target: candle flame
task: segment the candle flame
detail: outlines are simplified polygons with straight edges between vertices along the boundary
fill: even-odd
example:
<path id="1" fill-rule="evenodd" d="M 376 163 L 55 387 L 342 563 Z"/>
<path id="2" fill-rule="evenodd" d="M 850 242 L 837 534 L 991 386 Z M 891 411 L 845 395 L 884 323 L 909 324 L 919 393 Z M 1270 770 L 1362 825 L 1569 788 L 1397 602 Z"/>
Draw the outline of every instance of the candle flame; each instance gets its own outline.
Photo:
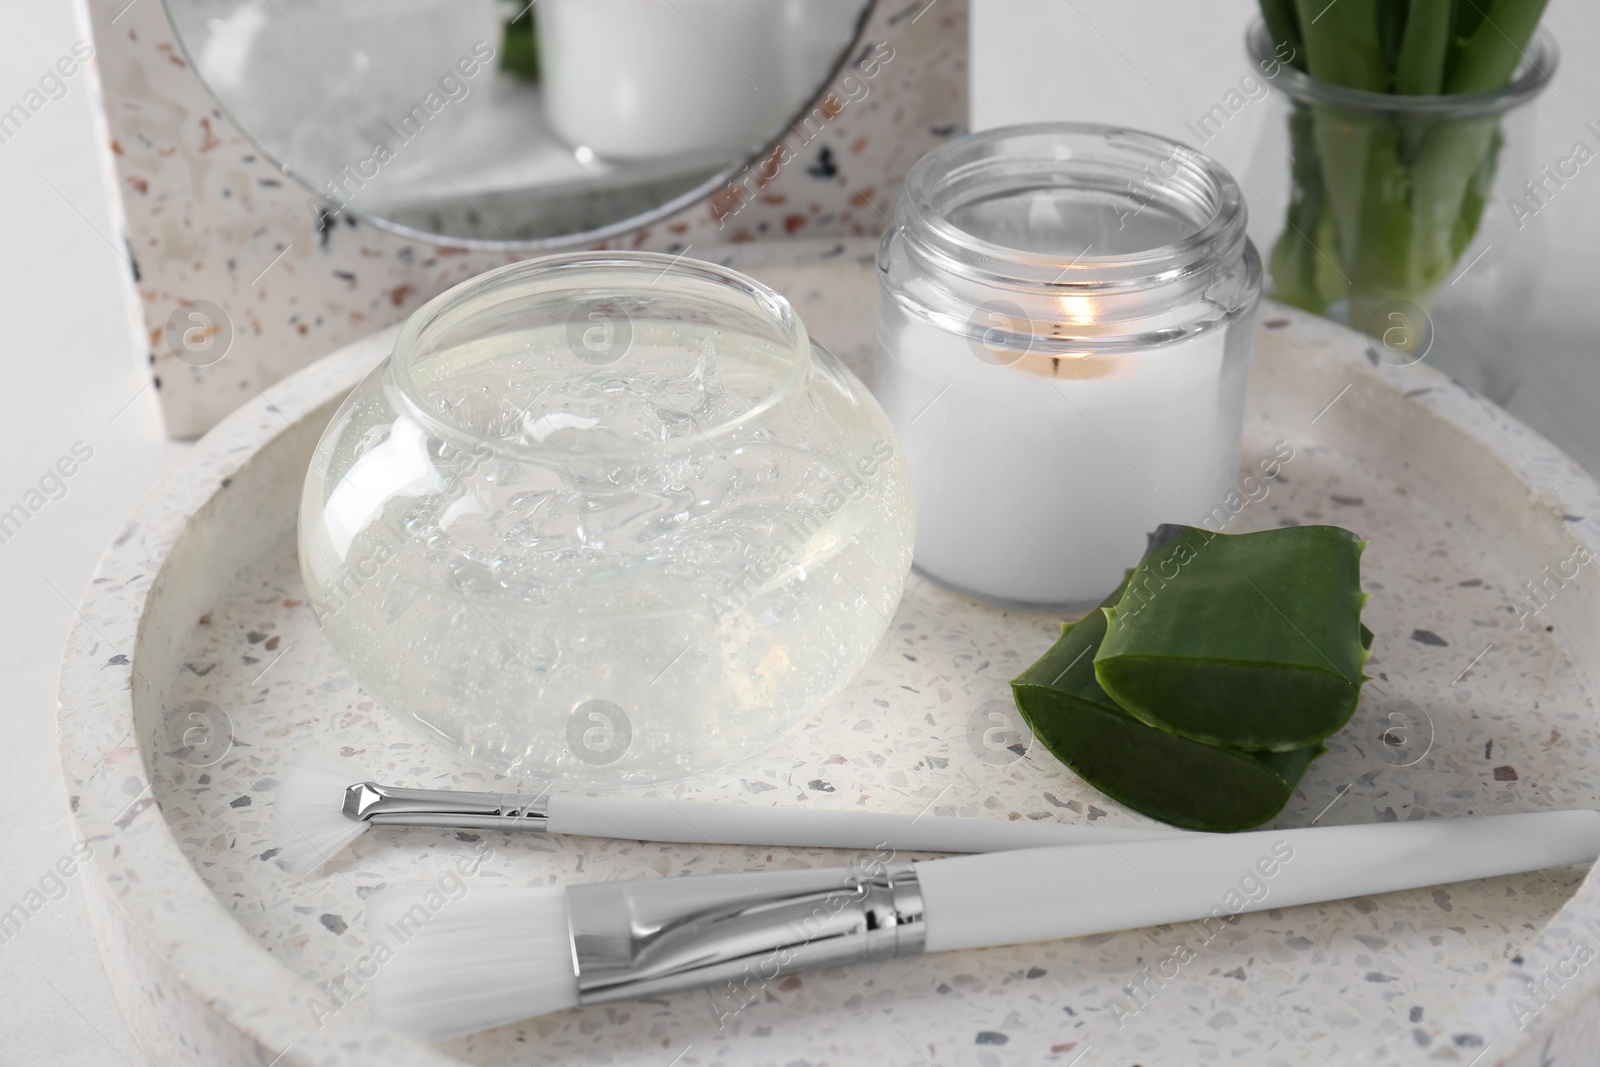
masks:
<path id="1" fill-rule="evenodd" d="M 1062 296 L 1058 301 L 1065 321 L 1075 324 L 1093 323 L 1096 319 L 1096 312 L 1095 303 L 1090 297 L 1074 296 Z"/>

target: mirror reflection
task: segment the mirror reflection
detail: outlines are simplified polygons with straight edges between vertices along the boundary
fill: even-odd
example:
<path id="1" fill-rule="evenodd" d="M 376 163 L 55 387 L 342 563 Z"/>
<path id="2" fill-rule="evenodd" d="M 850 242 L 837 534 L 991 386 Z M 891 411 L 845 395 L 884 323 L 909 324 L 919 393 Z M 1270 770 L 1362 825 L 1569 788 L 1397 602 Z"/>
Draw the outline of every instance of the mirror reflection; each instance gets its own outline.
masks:
<path id="1" fill-rule="evenodd" d="M 594 238 L 641 223 L 704 191 L 744 165 L 811 104 L 848 53 L 871 0 L 363 0 L 165 0 L 187 57 L 220 106 L 256 145 L 308 188 L 308 203 L 337 215 L 349 211 L 426 236 L 521 242 L 583 235 Z"/>

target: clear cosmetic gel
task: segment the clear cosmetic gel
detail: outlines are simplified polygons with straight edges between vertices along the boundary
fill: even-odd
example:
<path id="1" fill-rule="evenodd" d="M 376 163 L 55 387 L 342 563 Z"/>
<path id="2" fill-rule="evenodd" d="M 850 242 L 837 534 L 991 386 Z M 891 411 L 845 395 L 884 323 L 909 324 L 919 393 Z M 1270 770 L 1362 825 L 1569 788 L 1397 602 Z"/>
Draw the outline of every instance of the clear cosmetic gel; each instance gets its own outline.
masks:
<path id="1" fill-rule="evenodd" d="M 894 613 L 910 566 L 913 514 L 905 465 L 882 412 L 858 380 L 818 346 L 783 297 L 741 274 L 679 256 L 604 251 L 523 261 L 468 280 L 422 306 L 399 334 L 392 357 L 355 390 L 328 427 L 307 472 L 300 524 L 301 571 L 324 633 L 368 694 L 426 737 L 494 771 L 594 788 L 652 784 L 721 767 L 778 741 L 834 697 L 873 653 Z"/>

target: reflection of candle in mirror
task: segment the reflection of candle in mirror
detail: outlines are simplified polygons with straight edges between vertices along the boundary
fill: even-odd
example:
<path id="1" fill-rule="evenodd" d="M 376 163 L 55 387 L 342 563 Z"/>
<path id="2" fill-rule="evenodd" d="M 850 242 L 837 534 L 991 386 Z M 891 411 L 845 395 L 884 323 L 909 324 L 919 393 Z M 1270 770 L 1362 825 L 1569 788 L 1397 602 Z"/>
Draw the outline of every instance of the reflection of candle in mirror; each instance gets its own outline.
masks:
<path id="1" fill-rule="evenodd" d="M 917 503 L 916 566 L 939 583 L 995 602 L 1038 607 L 1088 606 L 1105 596 L 1142 554 L 1146 533 L 1165 521 L 1198 524 L 1222 502 L 1238 477 L 1243 401 L 1260 264 L 1242 236 L 1243 212 L 1231 177 L 1192 150 L 1181 149 L 1187 182 L 1170 182 L 1172 195 L 1192 195 L 1202 178 L 1214 186 L 1193 202 L 1159 207 L 1160 188 L 1126 196 L 1102 177 L 1084 193 L 1071 160 L 1101 172 L 1121 162 L 1138 175 L 1157 158 L 1173 158 L 1173 143 L 1123 131 L 1108 139 L 1091 127 L 1023 127 L 980 134 L 935 151 L 913 170 L 891 234 L 880 253 L 879 346 L 875 389 L 907 454 Z M 1049 159 L 1050 210 L 1041 214 L 1037 159 Z M 1006 207 L 1008 165 L 1024 174 L 1014 207 Z M 984 216 L 964 202 L 963 181 L 981 192 Z M 1041 256 L 1039 244 L 1064 244 L 1073 255 Z M 1137 234 L 1125 223 L 1136 208 L 1146 226 Z M 992 235 L 997 230 L 1030 248 L 1007 247 Z M 971 229 L 988 229 L 980 236 L 948 224 L 952 216 Z"/>
<path id="2" fill-rule="evenodd" d="M 543 0 L 535 6 L 545 112 L 550 125 L 563 140 L 610 160 L 641 160 L 741 155 L 792 119 L 808 91 L 817 87 L 850 40 L 863 0 Z"/>

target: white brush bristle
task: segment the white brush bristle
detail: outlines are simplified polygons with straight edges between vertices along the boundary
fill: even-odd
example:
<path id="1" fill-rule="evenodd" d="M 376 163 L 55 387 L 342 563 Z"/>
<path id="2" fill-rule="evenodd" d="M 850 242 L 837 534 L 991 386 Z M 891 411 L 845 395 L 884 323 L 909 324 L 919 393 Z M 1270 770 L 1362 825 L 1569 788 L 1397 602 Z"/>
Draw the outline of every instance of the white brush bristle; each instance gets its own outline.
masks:
<path id="1" fill-rule="evenodd" d="M 427 1041 L 440 1041 L 573 1007 L 578 1002 L 565 891 L 557 888 L 471 888 L 459 899 L 424 898 L 415 890 L 389 890 L 374 894 L 367 902 L 369 942 L 376 957 L 383 956 L 377 946 L 387 945 L 394 953 L 379 966 L 371 986 L 374 1014 L 380 1022 Z"/>
<path id="2" fill-rule="evenodd" d="M 324 750 L 308 747 L 294 753 L 280 784 L 274 807 L 274 819 L 280 860 L 285 870 L 297 878 L 307 875 L 335 856 L 365 832 L 369 824 L 343 815 L 342 806 L 349 785 L 371 780 L 361 767 Z"/>

